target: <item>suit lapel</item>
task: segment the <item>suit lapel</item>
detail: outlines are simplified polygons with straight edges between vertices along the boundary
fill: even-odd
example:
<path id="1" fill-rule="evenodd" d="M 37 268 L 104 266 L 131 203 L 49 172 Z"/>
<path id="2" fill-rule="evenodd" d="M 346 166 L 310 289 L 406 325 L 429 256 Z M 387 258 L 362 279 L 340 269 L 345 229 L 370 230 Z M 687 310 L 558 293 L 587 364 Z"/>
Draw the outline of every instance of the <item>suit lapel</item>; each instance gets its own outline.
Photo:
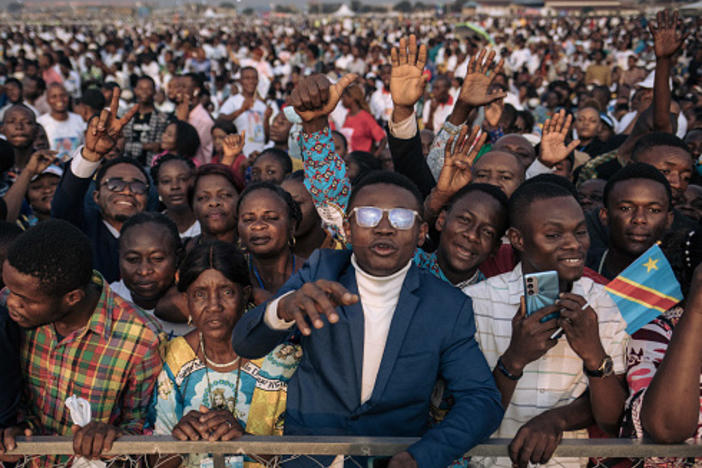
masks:
<path id="1" fill-rule="evenodd" d="M 405 339 L 406 334 L 420 299 L 413 293 L 419 286 L 419 278 L 417 266 L 412 264 L 405 277 L 396 308 L 393 315 L 383 355 L 373 391 L 369 403 L 377 401 L 382 394 L 388 382 Z"/>
<path id="2" fill-rule="evenodd" d="M 341 307 L 345 314 L 348 322 L 349 337 L 351 345 L 351 353 L 354 364 L 355 375 L 354 388 L 356 396 L 356 402 L 360 401 L 360 397 L 362 376 L 362 372 L 364 333 L 364 314 L 360 300 L 356 304 Z M 355 270 L 349 263 L 349 267 L 343 272 L 340 278 L 340 283 L 350 292 L 358 295 L 358 288 L 356 279 Z"/>

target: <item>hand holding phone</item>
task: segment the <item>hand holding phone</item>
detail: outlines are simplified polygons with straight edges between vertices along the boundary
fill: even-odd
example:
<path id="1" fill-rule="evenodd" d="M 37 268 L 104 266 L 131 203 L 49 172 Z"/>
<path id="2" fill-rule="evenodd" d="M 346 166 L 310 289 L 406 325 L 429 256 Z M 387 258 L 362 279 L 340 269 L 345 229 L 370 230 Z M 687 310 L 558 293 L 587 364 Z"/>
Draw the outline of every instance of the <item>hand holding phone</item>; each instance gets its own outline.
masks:
<path id="1" fill-rule="evenodd" d="M 526 304 L 526 316 L 528 317 L 538 310 L 554 304 L 559 295 L 559 286 L 558 273 L 555 271 L 545 271 L 541 272 L 529 273 L 524 275 L 524 293 Z M 542 323 L 550 320 L 560 318 L 558 311 L 541 318 Z"/>

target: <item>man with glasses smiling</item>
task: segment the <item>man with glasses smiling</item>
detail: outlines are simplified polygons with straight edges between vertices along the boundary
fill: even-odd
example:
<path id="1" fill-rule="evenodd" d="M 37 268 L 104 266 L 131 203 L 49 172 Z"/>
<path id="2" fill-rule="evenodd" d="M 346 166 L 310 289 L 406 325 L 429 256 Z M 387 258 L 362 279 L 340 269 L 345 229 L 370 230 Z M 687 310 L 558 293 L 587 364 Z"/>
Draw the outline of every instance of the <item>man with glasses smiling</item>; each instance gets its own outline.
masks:
<path id="1" fill-rule="evenodd" d="M 317 250 L 297 273 L 280 289 L 275 299 L 242 316 L 233 333 L 234 351 L 248 359 L 266 355 L 296 328 L 302 333 L 303 359 L 289 383 L 284 433 L 292 435 L 342 435 L 422 437 L 418 442 L 391 458 L 388 467 L 445 466 L 491 434 L 502 418 L 500 398 L 484 358 L 473 337 L 475 329 L 471 300 L 457 289 L 413 264 L 415 249 L 423 243 L 428 227 L 419 214 L 422 206 L 421 193 L 404 175 L 380 171 L 366 175 L 352 190 L 343 224 L 351 250 Z M 327 123 L 327 112 L 335 106 L 344 89 L 355 77 L 348 74 L 333 86 L 320 74 L 301 81 L 289 100 L 303 120 L 303 138 L 319 138 L 320 152 L 332 139 Z M 428 418 L 432 390 L 440 377 L 456 401 L 443 422 L 429 429 Z M 328 466 L 332 457 L 320 457 L 320 463 Z"/>
<path id="2" fill-rule="evenodd" d="M 120 120 L 116 118 L 120 90 L 115 87 L 110 110 L 103 110 L 101 114 L 92 118 L 85 135 L 85 145 L 76 150 L 57 188 L 52 204 L 52 217 L 67 220 L 82 230 L 89 238 L 92 244 L 94 268 L 100 272 L 109 283 L 119 280 L 118 239 L 122 224 L 130 217 L 146 209 L 149 185 L 149 179 L 144 169 L 134 159 L 121 157 L 103 162 L 104 157 L 113 147 L 122 129 L 137 111 L 138 105 L 129 110 Z M 96 171 L 95 189 L 92 195 L 95 205 L 85 203 L 84 198 Z"/>

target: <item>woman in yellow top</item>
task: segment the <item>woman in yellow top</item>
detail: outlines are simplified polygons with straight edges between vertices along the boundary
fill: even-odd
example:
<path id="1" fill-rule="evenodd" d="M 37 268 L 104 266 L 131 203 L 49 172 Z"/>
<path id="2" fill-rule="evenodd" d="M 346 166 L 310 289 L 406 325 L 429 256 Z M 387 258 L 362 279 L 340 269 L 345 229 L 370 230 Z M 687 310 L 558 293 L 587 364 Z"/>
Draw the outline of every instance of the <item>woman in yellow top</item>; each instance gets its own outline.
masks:
<path id="1" fill-rule="evenodd" d="M 251 294 L 251 284 L 246 260 L 231 244 L 220 241 L 206 241 L 191 250 L 179 270 L 178 289 L 187 300 L 190 321 L 196 330 L 169 342 L 163 367 L 153 399 L 152 422 L 155 434 L 170 434 L 181 440 L 232 440 L 246 433 L 261 435 L 282 435 L 282 416 L 285 410 L 287 382 L 297 367 L 301 354 L 301 348 L 292 342 L 284 343 L 264 358 L 252 361 L 246 360 L 235 354 L 231 344 L 232 330 L 248 304 Z M 181 464 L 192 467 L 212 466 L 208 454 L 192 454 L 175 457 L 172 461 L 161 460 L 165 466 L 177 466 Z M 251 466 L 248 458 L 237 455 L 225 457 L 226 467 L 233 468 Z"/>

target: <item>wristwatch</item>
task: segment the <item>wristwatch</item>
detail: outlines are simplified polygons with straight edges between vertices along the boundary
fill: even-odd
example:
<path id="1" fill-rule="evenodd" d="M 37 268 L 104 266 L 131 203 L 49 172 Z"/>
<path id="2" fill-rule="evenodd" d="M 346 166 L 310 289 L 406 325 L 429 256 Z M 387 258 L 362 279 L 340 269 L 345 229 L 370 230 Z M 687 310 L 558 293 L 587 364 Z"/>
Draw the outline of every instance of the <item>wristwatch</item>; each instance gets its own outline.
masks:
<path id="1" fill-rule="evenodd" d="M 613 361 L 610 355 L 606 355 L 602 360 L 599 366 L 596 370 L 592 371 L 588 370 L 586 366 L 583 363 L 583 369 L 585 374 L 589 377 L 600 378 L 607 377 L 613 374 L 614 371 L 613 366 Z"/>

